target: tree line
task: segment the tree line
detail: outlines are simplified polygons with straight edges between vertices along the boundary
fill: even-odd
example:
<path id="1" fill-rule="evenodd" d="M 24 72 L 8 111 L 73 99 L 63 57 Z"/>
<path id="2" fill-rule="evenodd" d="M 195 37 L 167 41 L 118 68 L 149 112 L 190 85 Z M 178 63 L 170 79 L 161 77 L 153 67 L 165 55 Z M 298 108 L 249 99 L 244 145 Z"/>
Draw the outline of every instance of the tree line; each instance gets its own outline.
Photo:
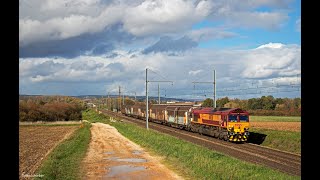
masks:
<path id="1" fill-rule="evenodd" d="M 230 99 L 227 97 L 221 98 L 216 101 L 217 104 L 216 107 L 235 108 L 239 108 L 247 110 L 251 115 L 263 115 L 286 116 L 301 116 L 301 98 L 274 98 L 274 97 L 270 95 L 268 96 L 263 96 L 259 98 L 254 98 L 243 100 L 235 98 L 236 99 Z M 204 100 L 202 106 L 205 107 L 212 107 L 213 103 L 213 99 L 207 98 L 208 99 Z"/>
<path id="2" fill-rule="evenodd" d="M 80 120 L 82 119 L 82 115 L 81 111 L 87 108 L 86 106 L 80 99 L 72 97 L 64 96 L 21 96 L 19 99 L 19 121 L 31 122 L 40 121 L 63 121 Z"/>

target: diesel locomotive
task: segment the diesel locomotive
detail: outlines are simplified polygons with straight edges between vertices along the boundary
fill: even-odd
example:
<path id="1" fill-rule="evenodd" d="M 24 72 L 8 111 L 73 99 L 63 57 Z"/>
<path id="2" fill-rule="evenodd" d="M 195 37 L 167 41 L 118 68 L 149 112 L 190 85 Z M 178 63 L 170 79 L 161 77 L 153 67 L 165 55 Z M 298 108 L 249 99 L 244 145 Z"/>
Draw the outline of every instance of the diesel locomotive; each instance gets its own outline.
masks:
<path id="1" fill-rule="evenodd" d="M 249 113 L 246 111 L 239 108 L 218 108 L 196 107 L 190 104 L 149 104 L 149 121 L 154 122 L 173 127 L 187 130 L 188 131 L 196 132 L 200 134 L 204 134 L 228 141 L 237 142 L 244 142 L 248 140 L 249 134 L 250 123 L 249 122 Z M 145 120 L 146 116 L 146 107 L 144 103 L 137 103 L 133 105 L 122 106 L 121 112 L 125 115 Z"/>

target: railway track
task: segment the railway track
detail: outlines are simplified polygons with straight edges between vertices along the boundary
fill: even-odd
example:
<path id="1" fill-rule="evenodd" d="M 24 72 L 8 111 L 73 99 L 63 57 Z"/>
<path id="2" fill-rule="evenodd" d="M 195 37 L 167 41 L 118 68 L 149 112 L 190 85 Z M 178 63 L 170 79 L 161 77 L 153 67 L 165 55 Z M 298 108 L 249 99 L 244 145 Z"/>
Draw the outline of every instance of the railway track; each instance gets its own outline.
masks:
<path id="1" fill-rule="evenodd" d="M 157 131 L 171 135 L 188 141 L 208 148 L 212 150 L 226 154 L 242 160 L 266 166 L 282 172 L 297 176 L 301 176 L 301 157 L 300 155 L 278 150 L 249 143 L 239 144 L 228 142 L 211 137 L 202 135 L 195 133 L 166 126 L 151 122 L 149 122 L 149 128 L 153 129 Z M 134 118 L 125 116 L 120 114 L 116 113 L 110 111 L 102 110 L 103 113 L 114 117 L 118 117 L 128 122 L 136 124 L 140 126 L 145 127 L 145 121 L 138 120 Z"/>

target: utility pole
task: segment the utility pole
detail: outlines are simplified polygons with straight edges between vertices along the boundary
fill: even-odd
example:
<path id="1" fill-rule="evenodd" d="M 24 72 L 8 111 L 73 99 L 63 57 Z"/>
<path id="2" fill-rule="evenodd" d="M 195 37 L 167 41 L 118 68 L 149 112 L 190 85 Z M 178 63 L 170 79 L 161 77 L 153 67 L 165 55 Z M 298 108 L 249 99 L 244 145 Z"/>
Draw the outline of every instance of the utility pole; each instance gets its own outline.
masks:
<path id="1" fill-rule="evenodd" d="M 110 106 L 109 103 L 110 105 L 109 93 L 108 91 L 107 100 L 107 109 L 110 110 Z"/>
<path id="2" fill-rule="evenodd" d="M 120 110 L 121 102 L 121 87 L 119 85 L 119 95 L 118 106 L 118 110 Z"/>
<path id="3" fill-rule="evenodd" d="M 136 92 L 134 92 L 135 94 L 135 102 L 136 100 Z"/>
<path id="4" fill-rule="evenodd" d="M 123 97 L 122 100 L 124 106 L 124 92 L 123 94 Z"/>
<path id="5" fill-rule="evenodd" d="M 158 82 L 158 104 L 160 104 L 160 86 Z"/>
<path id="6" fill-rule="evenodd" d="M 109 93 L 108 91 L 108 102 L 107 106 L 110 107 L 108 109 L 110 110 L 111 109 L 111 105 Z"/>
<path id="7" fill-rule="evenodd" d="M 195 82 L 197 81 L 192 82 L 194 85 L 194 90 L 195 88 L 195 83 L 211 83 L 209 84 L 213 83 L 213 108 L 216 108 L 216 74 L 214 68 L 213 70 L 213 82 Z"/>
<path id="8" fill-rule="evenodd" d="M 214 91 L 212 92 L 214 92 L 213 97 L 214 99 L 213 100 L 214 106 L 212 107 L 216 108 L 216 72 L 213 68 L 213 81 L 214 79 L 213 84 Z"/>
<path id="9" fill-rule="evenodd" d="M 148 126 L 148 107 L 149 109 L 148 104 L 148 82 L 159 82 L 157 83 L 162 82 L 171 82 L 173 85 L 173 81 L 148 81 L 148 77 L 147 79 L 148 75 L 147 77 L 148 72 L 148 68 L 146 68 L 146 125 L 147 129 L 149 129 Z"/>
<path id="10" fill-rule="evenodd" d="M 147 131 L 149 129 L 148 126 L 148 81 L 147 74 L 148 68 L 146 68 L 146 125 Z"/>

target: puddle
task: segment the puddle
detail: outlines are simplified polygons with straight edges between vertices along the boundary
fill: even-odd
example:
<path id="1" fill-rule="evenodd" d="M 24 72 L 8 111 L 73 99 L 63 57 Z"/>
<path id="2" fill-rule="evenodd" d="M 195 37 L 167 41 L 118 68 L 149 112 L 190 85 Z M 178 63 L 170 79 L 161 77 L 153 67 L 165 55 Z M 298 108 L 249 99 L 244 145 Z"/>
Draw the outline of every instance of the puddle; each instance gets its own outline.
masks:
<path id="1" fill-rule="evenodd" d="M 105 160 L 109 160 L 123 162 L 132 162 L 136 163 L 141 162 L 147 162 L 147 161 L 146 159 L 138 158 L 125 158 L 113 157 L 110 157 L 106 158 L 102 158 Z"/>
<path id="2" fill-rule="evenodd" d="M 116 160 L 120 158 L 118 157 L 107 157 L 109 158 L 104 158 L 102 159 L 109 160 Z"/>
<path id="3" fill-rule="evenodd" d="M 142 151 L 136 150 L 135 150 L 131 153 L 137 155 L 142 154 Z"/>
<path id="4" fill-rule="evenodd" d="M 129 162 L 147 162 L 147 160 L 146 159 L 136 158 L 126 158 L 122 159 L 116 159 L 116 161 Z"/>
<path id="5" fill-rule="evenodd" d="M 106 152 L 103 154 L 114 154 L 114 152 L 112 151 L 108 151 L 110 152 Z"/>
<path id="6" fill-rule="evenodd" d="M 114 166 L 108 169 L 110 170 L 106 177 L 113 177 L 120 174 L 124 173 L 128 173 L 136 171 L 146 170 L 146 168 L 142 166 L 136 166 L 124 165 L 120 165 L 118 166 Z"/>

